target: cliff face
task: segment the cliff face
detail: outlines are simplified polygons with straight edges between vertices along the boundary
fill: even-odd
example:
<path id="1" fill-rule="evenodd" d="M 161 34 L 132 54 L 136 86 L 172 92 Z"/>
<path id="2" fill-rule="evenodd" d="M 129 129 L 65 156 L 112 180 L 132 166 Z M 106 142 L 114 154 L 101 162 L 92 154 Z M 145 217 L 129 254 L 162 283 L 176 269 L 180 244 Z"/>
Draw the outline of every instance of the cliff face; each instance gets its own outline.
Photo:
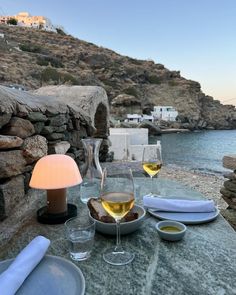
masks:
<path id="1" fill-rule="evenodd" d="M 71 36 L 12 26 L 0 25 L 0 33 L 5 33 L 5 38 L 0 38 L 0 85 L 21 84 L 30 89 L 35 89 L 42 86 L 63 84 L 84 85 L 96 85 L 104 87 L 107 92 L 111 108 L 111 114 L 117 118 L 124 118 L 127 113 L 134 112 L 138 113 L 149 112 L 154 105 L 172 105 L 179 111 L 179 119 L 185 126 L 194 128 L 225 129 L 236 128 L 236 112 L 235 107 L 221 104 L 217 101 L 203 93 L 199 83 L 181 77 L 179 71 L 170 71 L 161 64 L 156 64 L 152 61 L 137 60 L 129 57 L 120 55 L 115 52 L 75 38 Z"/>

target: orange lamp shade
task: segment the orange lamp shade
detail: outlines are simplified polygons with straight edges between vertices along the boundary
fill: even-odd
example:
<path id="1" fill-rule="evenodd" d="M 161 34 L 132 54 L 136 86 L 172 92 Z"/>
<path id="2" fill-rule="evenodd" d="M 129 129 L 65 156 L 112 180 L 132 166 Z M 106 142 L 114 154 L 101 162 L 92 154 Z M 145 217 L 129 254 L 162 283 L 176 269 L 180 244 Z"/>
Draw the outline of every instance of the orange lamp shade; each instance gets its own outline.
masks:
<path id="1" fill-rule="evenodd" d="M 54 154 L 52 155 L 48 155 L 41 158 L 36 164 L 33 171 L 31 179 L 29 185 L 33 188 L 50 190 L 51 189 L 58 189 L 70 187 L 74 186 L 81 183 L 82 179 L 78 167 L 76 163 L 70 156 L 59 154 Z"/>

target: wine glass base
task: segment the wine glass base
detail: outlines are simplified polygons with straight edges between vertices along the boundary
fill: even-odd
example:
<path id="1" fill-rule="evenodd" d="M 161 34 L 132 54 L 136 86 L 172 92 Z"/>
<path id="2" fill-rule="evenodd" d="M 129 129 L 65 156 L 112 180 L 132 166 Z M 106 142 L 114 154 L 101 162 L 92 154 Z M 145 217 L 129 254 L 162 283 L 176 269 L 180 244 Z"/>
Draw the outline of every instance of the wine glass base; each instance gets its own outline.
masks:
<path id="1" fill-rule="evenodd" d="M 121 251 L 115 251 L 114 249 L 109 249 L 105 254 L 104 252 L 103 257 L 104 261 L 112 265 L 125 265 L 133 261 L 133 260 L 135 256 L 134 254 L 123 250 Z"/>

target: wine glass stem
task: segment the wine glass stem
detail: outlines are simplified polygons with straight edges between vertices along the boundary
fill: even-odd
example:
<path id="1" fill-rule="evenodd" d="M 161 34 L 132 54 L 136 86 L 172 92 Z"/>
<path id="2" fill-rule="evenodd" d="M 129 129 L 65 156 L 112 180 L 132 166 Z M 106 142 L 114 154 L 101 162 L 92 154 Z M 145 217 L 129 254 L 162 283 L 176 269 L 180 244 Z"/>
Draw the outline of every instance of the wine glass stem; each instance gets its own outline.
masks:
<path id="1" fill-rule="evenodd" d="M 119 252 L 118 251 L 122 250 L 121 244 L 120 233 L 120 219 L 118 220 L 116 220 L 116 244 L 115 251 Z"/>
<path id="2" fill-rule="evenodd" d="M 153 195 L 153 176 L 151 176 L 151 195 Z"/>

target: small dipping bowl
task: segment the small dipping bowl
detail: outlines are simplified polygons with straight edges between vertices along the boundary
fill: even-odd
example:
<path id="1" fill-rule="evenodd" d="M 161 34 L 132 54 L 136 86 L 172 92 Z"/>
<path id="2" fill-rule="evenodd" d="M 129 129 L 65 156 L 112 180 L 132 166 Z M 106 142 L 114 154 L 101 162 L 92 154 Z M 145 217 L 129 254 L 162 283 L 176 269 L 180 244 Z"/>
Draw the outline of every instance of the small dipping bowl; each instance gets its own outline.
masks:
<path id="1" fill-rule="evenodd" d="M 181 240 L 184 237 L 186 230 L 187 229 L 185 225 L 179 222 L 168 220 L 164 220 L 166 221 L 161 221 L 156 224 L 156 226 L 155 226 L 160 237 L 165 240 L 172 241 L 177 241 Z"/>

